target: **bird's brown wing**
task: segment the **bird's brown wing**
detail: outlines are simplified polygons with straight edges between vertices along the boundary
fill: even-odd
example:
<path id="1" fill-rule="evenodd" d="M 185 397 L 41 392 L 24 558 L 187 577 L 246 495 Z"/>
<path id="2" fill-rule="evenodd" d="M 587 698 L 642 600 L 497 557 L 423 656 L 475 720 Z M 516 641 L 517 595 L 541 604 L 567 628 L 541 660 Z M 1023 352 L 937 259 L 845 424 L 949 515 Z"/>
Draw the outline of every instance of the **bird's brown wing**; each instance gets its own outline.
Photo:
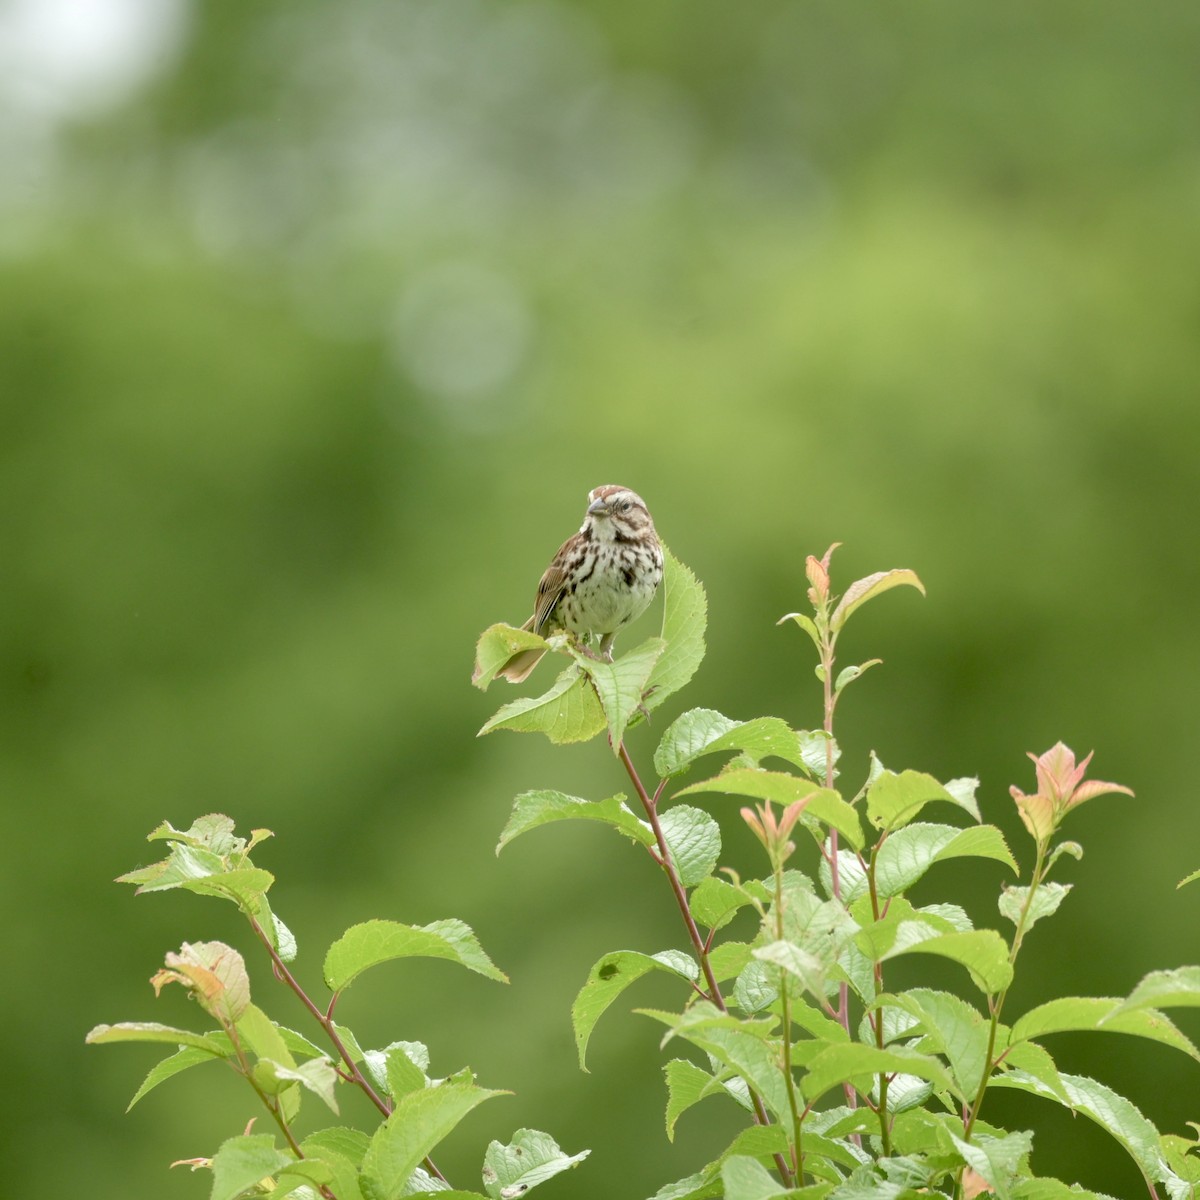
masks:
<path id="1" fill-rule="evenodd" d="M 543 575 L 538 587 L 533 618 L 533 631 L 540 633 L 552 614 L 563 593 L 566 576 L 559 555 Z"/>

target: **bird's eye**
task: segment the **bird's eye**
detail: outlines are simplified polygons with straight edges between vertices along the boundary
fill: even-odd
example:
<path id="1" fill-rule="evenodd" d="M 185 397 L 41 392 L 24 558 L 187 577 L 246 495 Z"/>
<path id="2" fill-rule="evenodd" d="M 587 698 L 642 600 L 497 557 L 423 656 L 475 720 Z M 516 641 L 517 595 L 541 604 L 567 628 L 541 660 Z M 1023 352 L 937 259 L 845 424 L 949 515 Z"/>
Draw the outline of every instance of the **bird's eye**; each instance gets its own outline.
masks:
<path id="1" fill-rule="evenodd" d="M 627 500 L 622 500 L 617 506 L 619 512 L 627 512 L 631 507 L 631 502 Z"/>

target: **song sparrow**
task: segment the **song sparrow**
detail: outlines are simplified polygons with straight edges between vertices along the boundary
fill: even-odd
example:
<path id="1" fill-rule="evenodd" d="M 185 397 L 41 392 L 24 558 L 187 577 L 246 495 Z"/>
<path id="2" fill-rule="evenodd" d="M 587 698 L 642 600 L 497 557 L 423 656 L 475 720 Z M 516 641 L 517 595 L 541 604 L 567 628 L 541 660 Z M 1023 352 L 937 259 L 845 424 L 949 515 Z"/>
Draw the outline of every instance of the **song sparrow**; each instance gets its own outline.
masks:
<path id="1" fill-rule="evenodd" d="M 643 500 L 633 491 L 618 485 L 604 485 L 591 490 L 582 528 L 560 547 L 538 585 L 534 613 L 522 628 L 544 635 L 564 629 L 585 642 L 591 635 L 601 635 L 600 653 L 611 661 L 611 648 L 615 633 L 642 613 L 652 601 L 663 574 L 663 555 L 650 514 Z M 525 679 L 545 652 L 535 649 L 516 653 L 497 674 L 516 684 Z"/>

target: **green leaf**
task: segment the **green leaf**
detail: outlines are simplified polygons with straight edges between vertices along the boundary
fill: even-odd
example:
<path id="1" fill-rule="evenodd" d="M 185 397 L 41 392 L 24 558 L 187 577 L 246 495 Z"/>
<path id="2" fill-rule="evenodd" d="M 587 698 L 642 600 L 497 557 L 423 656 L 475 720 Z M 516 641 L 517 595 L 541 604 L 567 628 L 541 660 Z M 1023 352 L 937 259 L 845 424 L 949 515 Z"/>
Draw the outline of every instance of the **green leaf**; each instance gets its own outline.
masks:
<path id="1" fill-rule="evenodd" d="M 677 805 L 660 815 L 660 826 L 681 881 L 685 887 L 694 886 L 706 878 L 716 866 L 721 850 L 720 827 L 707 812 L 685 805 Z"/>
<path id="2" fill-rule="evenodd" d="M 1029 929 L 1039 920 L 1056 912 L 1073 885 L 1050 882 L 1043 882 L 1033 894 L 1033 900 L 1029 902 L 1030 891 L 1028 887 L 1004 886 L 998 901 L 999 913 L 1019 926 L 1024 912 L 1025 930 Z"/>
<path id="3" fill-rule="evenodd" d="M 151 980 L 157 995 L 168 983 L 180 983 L 206 1012 L 226 1028 L 240 1017 L 250 1002 L 249 980 L 242 955 L 227 944 L 215 942 L 183 943 L 179 952 L 168 952 L 164 957 L 165 965 Z"/>
<path id="4" fill-rule="evenodd" d="M 945 1068 L 938 1059 L 911 1049 L 897 1046 L 880 1050 L 876 1047 L 857 1043 L 843 1042 L 826 1046 L 809 1061 L 803 1081 L 804 1100 L 810 1105 L 833 1087 L 852 1080 L 862 1085 L 869 1076 L 897 1072 L 916 1076 L 929 1081 L 938 1089 L 952 1090 L 953 1083 Z"/>
<path id="5" fill-rule="evenodd" d="M 625 805 L 625 797 L 619 794 L 602 801 L 594 802 L 550 790 L 522 792 L 515 800 L 513 811 L 497 845 L 497 854 L 515 838 L 536 827 L 558 821 L 575 819 L 604 822 L 642 845 L 653 846 L 656 838 L 649 826 L 634 815 Z"/>
<path id="6" fill-rule="evenodd" d="M 586 1049 L 591 1033 L 602 1014 L 628 986 L 650 971 L 659 969 L 691 982 L 699 977 L 699 969 L 690 956 L 677 951 L 666 951 L 652 956 L 633 951 L 618 951 L 606 955 L 595 963 L 572 1006 L 572 1020 L 581 1070 L 586 1070 Z"/>
<path id="7" fill-rule="evenodd" d="M 867 792 L 867 816 L 877 829 L 893 831 L 914 820 L 924 806 L 933 802 L 948 802 L 960 807 L 967 807 L 962 789 L 956 794 L 927 774 L 909 769 L 898 774 L 885 769 L 871 782 Z"/>
<path id="8" fill-rule="evenodd" d="M 329 1057 L 308 1060 L 295 1068 L 267 1059 L 260 1059 L 254 1069 L 254 1081 L 269 1094 L 277 1094 L 288 1084 L 297 1083 L 316 1095 L 336 1114 L 338 1110 L 335 1091 L 338 1076 Z"/>
<path id="9" fill-rule="evenodd" d="M 951 826 L 920 823 L 903 826 L 890 835 L 879 848 L 876 859 L 876 886 L 879 897 L 890 897 L 901 894 L 919 880 L 934 863 L 962 857 L 981 857 L 1001 862 L 1016 872 L 1017 866 L 999 829 L 989 824 L 960 829 Z"/>
<path id="10" fill-rule="evenodd" d="M 1127 1009 L 1120 1000 L 1109 998 L 1064 997 L 1047 1002 L 1029 1011 L 1016 1021 L 1012 1028 L 1011 1040 L 1015 1042 L 1042 1037 L 1053 1033 L 1075 1031 L 1090 1031 L 1124 1033 L 1145 1038 L 1177 1049 L 1200 1061 L 1200 1051 L 1163 1013 L 1151 1008 Z"/>
<path id="11" fill-rule="evenodd" d="M 228 1040 L 222 1041 L 217 1034 L 201 1034 L 151 1022 L 125 1022 L 112 1025 L 102 1024 L 93 1028 L 84 1039 L 87 1044 L 100 1044 L 122 1042 L 154 1042 L 197 1048 L 216 1058 L 231 1057 L 231 1048 Z"/>
<path id="12" fill-rule="evenodd" d="M 181 831 L 173 827 L 169 821 L 164 821 L 147 836 L 148 841 L 169 840 L 196 847 L 201 847 L 221 856 L 225 856 L 242 851 L 246 844 L 244 840 L 235 836 L 235 821 L 225 814 L 213 813 L 197 818 L 188 830 Z M 255 831 L 260 835 L 271 836 L 269 831 Z"/>
<path id="13" fill-rule="evenodd" d="M 725 1200 L 818 1200 L 829 1195 L 830 1185 L 822 1184 L 798 1188 L 787 1188 L 755 1158 L 743 1155 L 728 1157 L 722 1166 L 721 1177 Z M 809 1143 L 806 1139 L 805 1150 L 809 1151 Z"/>
<path id="14" fill-rule="evenodd" d="M 723 942 L 713 947 L 709 955 L 709 966 L 718 982 L 723 982 L 738 975 L 751 960 L 751 947 L 743 942 Z"/>
<path id="15" fill-rule="evenodd" d="M 1105 1086 L 1091 1079 L 1063 1073 L 1060 1077 L 1067 1096 L 1067 1107 L 1088 1117 L 1110 1133 L 1126 1150 L 1148 1180 L 1164 1179 L 1164 1165 L 1159 1149 L 1159 1135 L 1152 1123 L 1129 1101 Z M 993 1078 L 990 1086 L 1010 1088 L 1062 1102 L 1047 1085 L 1017 1070 Z"/>
<path id="16" fill-rule="evenodd" d="M 709 779 L 682 789 L 677 796 L 707 792 L 716 792 L 772 801 L 784 806 L 806 799 L 805 813 L 813 815 L 839 831 L 855 849 L 861 849 L 864 843 L 863 832 L 856 812 L 835 790 L 820 788 L 814 781 L 783 773 L 766 771 L 755 768 L 734 768 Z"/>
<path id="17" fill-rule="evenodd" d="M 727 1077 L 714 1076 L 688 1060 L 674 1058 L 664 1067 L 668 1091 L 668 1100 L 666 1110 L 666 1130 L 669 1141 L 673 1141 L 676 1123 L 682 1114 L 697 1103 L 711 1095 L 729 1095 L 749 1110 L 750 1104 L 744 1085 L 740 1088 L 735 1088 Z"/>
<path id="18" fill-rule="evenodd" d="M 977 1133 L 971 1142 L 964 1141 L 951 1132 L 949 1136 L 962 1157 L 963 1162 L 992 1185 L 998 1200 L 1012 1200 L 1011 1185 L 1024 1159 L 1032 1151 L 1032 1134 L 1027 1132 L 1012 1133 L 1000 1138 Z"/>
<path id="19" fill-rule="evenodd" d="M 691 1042 L 742 1076 L 762 1097 L 767 1106 L 777 1117 L 790 1119 L 789 1103 L 775 1047 L 765 1039 L 774 1021 L 742 1020 L 720 1012 L 708 1002 L 699 1001 L 681 1015 L 645 1009 L 639 1011 L 669 1026 L 664 1043 L 677 1035 Z"/>
<path id="20" fill-rule="evenodd" d="M 726 925 L 741 909 L 754 903 L 754 898 L 745 887 L 735 885 L 716 876 L 709 876 L 697 885 L 690 898 L 690 906 L 693 917 L 699 924 L 711 929 L 719 929 Z"/>
<path id="21" fill-rule="evenodd" d="M 425 1071 L 410 1055 L 409 1046 L 402 1044 L 394 1044 L 385 1051 L 385 1072 L 386 1088 L 388 1095 L 397 1100 L 410 1092 L 416 1091 L 428 1086 L 429 1081 Z"/>
<path id="22" fill-rule="evenodd" d="M 832 632 L 838 632 L 854 612 L 872 598 L 894 587 L 904 585 L 914 587 L 925 596 L 925 589 L 916 573 L 907 569 L 895 569 L 875 573 L 856 581 L 849 586 L 830 618 L 830 628 Z"/>
<path id="23" fill-rule="evenodd" d="M 498 1200 L 508 1200 L 525 1194 L 540 1183 L 576 1166 L 591 1153 L 589 1149 L 572 1156 L 566 1155 L 548 1134 L 532 1129 L 520 1129 L 515 1132 L 511 1143 L 507 1145 L 492 1140 L 485 1154 L 483 1173 L 483 1183 L 488 1196 Z"/>
<path id="24" fill-rule="evenodd" d="M 1013 1200 L 1115 1200 L 1107 1195 L 1085 1190 L 1077 1186 L 1071 1186 L 1055 1179 L 1036 1179 L 1019 1182 L 1012 1192 Z"/>
<path id="25" fill-rule="evenodd" d="M 325 1186 L 332 1182 L 334 1175 L 332 1168 L 321 1160 L 292 1160 L 277 1173 L 275 1195 L 287 1197 L 301 1194 L 297 1189 L 308 1185 Z M 312 1187 L 306 1187 L 303 1193 L 306 1200 L 312 1195 Z"/>
<path id="26" fill-rule="evenodd" d="M 296 1066 L 295 1060 L 282 1032 L 270 1018 L 256 1005 L 250 1003 L 239 1018 L 236 1026 L 239 1038 L 258 1058 L 269 1058 L 289 1068 Z"/>
<path id="27" fill-rule="evenodd" d="M 739 752 L 756 761 L 769 757 L 778 757 L 806 771 L 810 770 L 804 738 L 780 718 L 764 717 L 742 722 L 734 721 L 711 709 L 694 709 L 678 717 L 663 736 L 655 753 L 654 764 L 659 776 L 665 778 L 680 774 L 701 756 L 716 753 Z"/>
<path id="28" fill-rule="evenodd" d="M 920 1047 L 921 1051 L 944 1054 L 957 1085 L 956 1094 L 969 1102 L 974 1100 L 988 1064 L 988 1024 L 977 1010 L 959 997 L 949 993 L 927 989 L 913 989 L 897 996 L 883 996 L 876 1002 L 882 1011 L 893 1003 L 919 1020 L 926 1036 Z"/>
<path id="29" fill-rule="evenodd" d="M 689 682 L 703 659 L 705 651 L 704 637 L 707 621 L 707 602 L 704 590 L 691 570 L 679 561 L 664 544 L 664 612 L 661 636 L 668 645 L 655 664 L 648 681 L 650 694 L 645 701 L 646 708 L 652 711 Z"/>
<path id="30" fill-rule="evenodd" d="M 1146 975 L 1120 1007 L 1121 1012 L 1150 1006 L 1159 1008 L 1200 1006 L 1200 967 L 1188 966 L 1169 970 L 1152 972 Z"/>
<path id="31" fill-rule="evenodd" d="M 1200 878 L 1200 869 L 1186 876 L 1177 884 L 1177 888 L 1181 888 L 1195 881 Z"/>
<path id="32" fill-rule="evenodd" d="M 613 754 L 618 754 L 628 724 L 642 703 L 652 669 L 666 648 L 666 643 L 660 638 L 653 638 L 611 662 L 596 659 L 572 646 L 571 652 L 582 671 L 592 680 L 607 721 Z"/>
<path id="33" fill-rule="evenodd" d="M 502 623 L 497 623 L 486 629 L 477 642 L 475 664 L 472 679 L 473 685 L 485 691 L 498 672 L 514 654 L 527 649 L 545 649 L 548 643 L 540 635 Z"/>
<path id="34" fill-rule="evenodd" d="M 212 1161 L 213 1185 L 209 1200 L 235 1200 L 262 1180 L 272 1178 L 279 1170 L 295 1161 L 291 1156 L 278 1150 L 271 1135 L 243 1135 L 229 1139 L 220 1146 Z"/>
<path id="35" fill-rule="evenodd" d="M 433 1087 L 409 1093 L 398 1100 L 393 1111 L 372 1137 L 362 1161 L 362 1190 L 367 1200 L 395 1200 L 404 1195 L 409 1178 L 417 1167 L 472 1109 L 490 1098 L 507 1093 L 482 1089 L 467 1079 L 457 1077 Z"/>
<path id="36" fill-rule="evenodd" d="M 589 740 L 605 728 L 606 722 L 603 708 L 589 680 L 576 664 L 571 664 L 558 677 L 548 691 L 537 697 L 523 697 L 506 704 L 489 719 L 479 731 L 481 735 L 500 729 L 522 732 L 541 732 L 554 744 L 566 744 Z"/>
<path id="37" fill-rule="evenodd" d="M 1004 990 L 1011 983 L 1013 972 L 1009 959 L 1009 947 L 999 934 L 991 930 L 976 930 L 968 932 L 940 932 L 926 920 L 905 920 L 898 923 L 890 947 L 876 957 L 880 961 L 911 953 L 933 954 L 956 961 L 967 968 L 973 981 L 985 994 L 994 995 Z M 859 948 L 867 950 L 861 940 Z"/>
<path id="38" fill-rule="evenodd" d="M 871 659 L 860 664 L 847 666 L 838 673 L 834 683 L 834 694 L 838 694 L 850 683 L 855 681 L 873 667 L 882 663 L 882 659 Z"/>
<path id="39" fill-rule="evenodd" d="M 329 949 L 324 964 L 324 979 L 331 991 L 341 992 L 360 974 L 368 968 L 390 960 L 406 957 L 428 957 L 452 960 L 491 979 L 507 982 L 507 977 L 497 969 L 482 949 L 470 927 L 460 920 L 451 919 L 434 922 L 424 927 L 415 927 L 388 920 L 373 920 L 350 927 Z"/>
<path id="40" fill-rule="evenodd" d="M 819 956 L 789 941 L 775 941 L 753 950 L 755 960 L 781 968 L 798 981 L 804 989 L 820 999 L 824 998 L 826 965 Z"/>
<path id="41" fill-rule="evenodd" d="M 766 1126 L 755 1125 L 741 1131 L 721 1155 L 696 1173 L 659 1189 L 650 1200 L 702 1200 L 721 1195 L 720 1170 L 726 1160 L 739 1154 L 757 1158 L 787 1151 L 787 1139 L 785 1131 L 780 1125 Z"/>
<path id="42" fill-rule="evenodd" d="M 789 620 L 797 624 L 809 637 L 817 651 L 821 653 L 822 648 L 821 635 L 815 622 L 805 614 L 795 612 L 787 614 L 779 619 L 775 624 L 780 625 Z"/>
<path id="43" fill-rule="evenodd" d="M 127 1106 L 127 1112 L 155 1087 L 183 1071 L 200 1064 L 214 1061 L 216 1056 L 209 1050 L 188 1046 L 162 1060 L 151 1069 Z M 233 1057 L 232 1043 L 222 1057 Z M 226 1036 L 213 1034 L 213 1038 Z"/>
<path id="44" fill-rule="evenodd" d="M 1060 1074 L 1052 1058 L 1046 1050 L 1036 1042 L 1026 1041 L 1009 1044 L 1005 1047 L 1003 1065 L 1006 1070 L 1018 1070 L 1043 1084 L 1049 1093 L 1063 1105 L 1069 1108 L 1070 1102 Z M 1009 1030 L 1005 1037 L 1012 1037 Z"/>
<path id="45" fill-rule="evenodd" d="M 301 1144 L 304 1153 L 308 1156 L 324 1157 L 329 1154 L 335 1154 L 351 1163 L 356 1168 L 360 1166 L 370 1143 L 370 1138 L 366 1133 L 357 1129 L 345 1127 L 331 1126 L 309 1135 Z"/>

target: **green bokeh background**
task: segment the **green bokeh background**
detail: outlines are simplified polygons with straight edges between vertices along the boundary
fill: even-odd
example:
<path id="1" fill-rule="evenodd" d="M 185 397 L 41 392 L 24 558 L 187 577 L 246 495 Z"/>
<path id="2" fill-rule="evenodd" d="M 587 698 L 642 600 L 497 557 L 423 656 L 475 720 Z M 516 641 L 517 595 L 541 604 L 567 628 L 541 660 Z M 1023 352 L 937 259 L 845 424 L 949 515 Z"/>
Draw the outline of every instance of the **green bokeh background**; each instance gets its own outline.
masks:
<path id="1" fill-rule="evenodd" d="M 657 732 L 685 706 L 819 721 L 808 642 L 775 620 L 804 602 L 803 556 L 838 540 L 842 581 L 888 566 L 916 568 L 929 594 L 895 592 L 855 618 L 845 653 L 886 662 L 847 695 L 840 734 L 855 787 L 872 747 L 888 765 L 982 778 L 981 805 L 1029 865 L 1007 787 L 1033 785 L 1026 753 L 1063 739 L 1138 797 L 1097 800 L 1072 820 L 1086 851 L 1064 910 L 1030 937 L 1010 1003 L 1014 1012 L 1057 994 L 1125 994 L 1147 970 L 1200 960 L 1200 888 L 1174 889 L 1200 862 L 1194 799 L 1200 324 L 1197 12 L 1175 1 L 851 6 L 832 0 L 485 3 L 481 0 L 111 1 L 113 69 L 75 64 L 73 29 L 30 17 L 71 5 L 11 0 L 0 12 L 8 81 L 0 87 L 0 690 L 0 781 L 5 799 L 5 1194 L 206 1197 L 209 1181 L 166 1163 L 210 1152 L 255 1112 L 232 1077 L 194 1072 L 122 1114 L 154 1055 L 148 1048 L 84 1048 L 83 1034 L 101 1020 L 198 1020 L 180 993 L 155 1000 L 146 979 L 180 941 L 224 938 L 253 949 L 231 906 L 175 894 L 139 899 L 109 880 L 153 856 L 144 834 L 216 809 L 278 833 L 256 858 L 280 877 L 273 900 L 300 940 L 299 974 L 317 991 L 323 948 L 356 920 L 465 918 L 513 981 L 507 988 L 433 962 L 386 966 L 354 987 L 339 1013 L 368 1042 L 426 1040 L 440 1075 L 470 1063 L 484 1085 L 516 1092 L 473 1113 L 437 1159 L 462 1187 L 473 1187 L 486 1141 L 528 1124 L 593 1157 L 545 1195 L 638 1198 L 709 1160 L 736 1128 L 736 1112 L 698 1108 L 667 1143 L 657 1027 L 624 1009 L 681 999 L 649 980 L 597 1028 L 587 1075 L 576 1069 L 568 1007 L 590 964 L 610 948 L 653 951 L 681 943 L 670 896 L 643 856 L 598 827 L 543 830 L 492 856 L 514 794 L 543 785 L 599 799 L 625 782 L 603 742 L 562 749 L 516 735 L 474 736 L 505 695 L 468 686 L 474 638 L 488 623 L 525 617 L 537 577 L 598 483 L 623 482 L 644 494 L 667 541 L 708 587 L 711 650 L 696 680 L 633 744 L 646 764 Z M 1061 1065 L 1116 1086 L 1166 1130 L 1200 1117 L 1200 1066 L 1179 1054 L 1116 1036 L 1053 1042 Z M 990 1115 L 1035 1130 L 1035 1166 L 1120 1196 L 1142 1194 L 1137 1172 L 1095 1126 L 999 1097 Z M 939 868 L 920 898 L 968 898 L 977 922 L 994 925 L 1000 867 Z M 304 1015 L 256 961 L 256 999 L 297 1027 Z M 730 826 L 728 858 L 747 873 L 759 869 L 748 840 Z"/>

